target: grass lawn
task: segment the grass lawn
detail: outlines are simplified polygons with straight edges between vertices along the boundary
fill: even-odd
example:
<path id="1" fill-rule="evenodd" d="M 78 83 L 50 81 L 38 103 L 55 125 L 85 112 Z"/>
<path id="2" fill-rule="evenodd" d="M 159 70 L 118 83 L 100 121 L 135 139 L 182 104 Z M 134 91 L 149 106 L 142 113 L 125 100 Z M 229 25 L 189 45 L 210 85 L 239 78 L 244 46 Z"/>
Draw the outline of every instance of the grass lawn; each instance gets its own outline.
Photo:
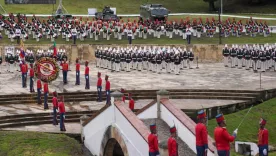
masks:
<path id="1" fill-rule="evenodd" d="M 66 136 L 67 135 L 59 134 L 53 134 L 34 132 L 27 132 L 7 131 L 0 131 L 0 155 L 3 156 L 80 156 L 82 155 L 82 151 L 81 146 L 76 140 Z"/>
<path id="2" fill-rule="evenodd" d="M 76 14 L 87 14 L 87 8 L 97 8 L 99 12 L 106 5 L 117 8 L 117 13 L 122 14 L 130 13 L 135 14 L 139 13 L 139 8 L 141 4 L 150 3 L 156 3 L 163 4 L 167 8 L 173 13 L 178 12 L 209 12 L 208 4 L 202 0 L 115 0 L 117 1 L 109 0 L 67 0 L 63 1 L 63 5 L 69 13 Z M 224 6 L 223 11 L 226 13 L 252 13 L 250 12 L 259 13 L 275 13 L 275 3 L 271 3 L 266 5 L 262 5 L 250 6 L 237 3 L 233 3 L 233 0 L 224 1 Z M 53 11 L 53 5 L 49 5 L 45 4 L 41 5 L 19 5 L 13 4 L 5 5 L 4 0 L 0 0 L 0 4 L 4 7 L 7 12 L 16 12 L 32 14 L 51 14 Z M 58 6 L 58 0 L 54 7 L 54 12 Z M 218 0 L 215 5 L 219 6 Z"/>
<path id="3" fill-rule="evenodd" d="M 258 44 L 271 43 L 275 43 L 276 41 L 276 34 L 272 34 L 274 35 L 266 38 L 262 36 L 259 36 L 254 38 L 246 36 L 243 36 L 239 38 L 237 37 L 222 38 L 222 44 L 255 44 L 260 43 Z M 151 37 L 148 37 L 148 39 L 137 39 L 133 40 L 133 44 L 158 44 L 162 45 L 169 44 L 187 44 L 187 41 L 179 37 L 174 37 L 176 38 L 170 39 L 165 36 L 163 36 L 159 39 Z M 77 40 L 77 44 L 127 44 L 128 42 L 126 38 L 126 37 L 121 40 L 113 39 L 112 35 L 112 39 L 108 41 L 105 39 L 101 39 L 97 41 L 93 39 L 86 39 L 82 42 L 79 40 Z M 219 39 L 217 35 L 213 38 L 208 38 L 204 36 L 205 37 L 197 38 L 192 38 L 192 44 L 219 44 Z M 38 42 L 37 41 L 33 39 L 29 39 L 24 42 L 24 44 L 52 44 L 52 42 L 48 39 L 43 39 Z M 72 39 L 68 42 L 63 39 L 62 40 L 61 37 L 56 40 L 57 45 L 58 44 L 72 44 Z M 9 39 L 5 36 L 5 38 L 0 41 L 0 44 L 16 44 L 16 40 L 14 43 L 11 43 Z"/>
<path id="4" fill-rule="evenodd" d="M 252 142 L 257 143 L 257 137 L 259 126 L 259 121 L 260 117 L 265 117 L 263 118 L 267 119 L 267 123 L 266 127 L 269 131 L 269 144 L 275 147 L 276 147 L 276 113 L 275 115 L 276 107 L 276 98 L 269 100 L 259 105 L 253 107 L 251 111 L 246 118 L 243 123 L 238 130 L 237 141 L 241 141 Z M 230 134 L 235 130 L 241 121 L 244 116 L 248 111 L 248 109 L 246 109 L 236 113 L 225 115 L 225 117 L 227 125 L 227 129 Z M 217 120 L 213 119 L 208 121 L 208 131 L 209 135 L 213 137 L 214 129 L 217 125 L 216 121 Z M 272 153 L 272 155 L 276 155 L 276 153 Z"/>

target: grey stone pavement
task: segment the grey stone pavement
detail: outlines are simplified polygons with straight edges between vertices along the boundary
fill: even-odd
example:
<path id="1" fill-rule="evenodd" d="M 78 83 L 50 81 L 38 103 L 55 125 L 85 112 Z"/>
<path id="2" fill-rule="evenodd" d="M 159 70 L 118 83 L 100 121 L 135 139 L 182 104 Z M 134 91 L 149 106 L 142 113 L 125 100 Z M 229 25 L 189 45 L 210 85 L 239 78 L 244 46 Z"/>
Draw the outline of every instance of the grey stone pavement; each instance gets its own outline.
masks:
<path id="1" fill-rule="evenodd" d="M 255 73 L 251 70 L 232 68 L 225 68 L 222 63 L 206 63 L 204 64 L 199 64 L 199 69 L 185 69 L 180 72 L 180 75 L 168 74 L 164 71 L 160 74 L 153 73 L 150 71 L 146 71 L 138 72 L 140 71 L 123 72 L 125 71 L 117 72 L 112 72 L 106 69 L 102 69 L 96 68 L 94 64 L 90 65 L 90 91 L 96 91 L 97 71 L 102 72 L 103 86 L 105 85 L 104 76 L 107 74 L 110 80 L 112 89 L 117 89 L 124 88 L 129 90 L 152 89 L 232 89 L 241 90 L 245 89 L 252 90 L 260 90 L 260 73 Z M 29 88 L 23 88 L 21 82 L 20 73 L 18 72 L 11 74 L 4 71 L 7 67 L 1 65 L 2 74 L 0 74 L 0 94 L 12 94 L 29 93 Z M 73 64 L 69 68 L 73 70 L 69 72 L 68 77 L 69 85 L 63 85 L 62 80 L 62 75 L 61 71 L 58 79 L 50 84 L 49 88 L 51 92 L 55 90 L 61 92 L 66 91 L 70 92 L 75 91 L 88 91 L 84 89 L 85 82 L 84 77 L 84 66 L 81 65 L 81 86 L 75 86 L 75 68 Z M 263 89 L 267 89 L 276 88 L 276 72 L 272 71 L 269 71 L 261 74 L 261 84 Z M 29 78 L 27 84 L 29 86 Z"/>

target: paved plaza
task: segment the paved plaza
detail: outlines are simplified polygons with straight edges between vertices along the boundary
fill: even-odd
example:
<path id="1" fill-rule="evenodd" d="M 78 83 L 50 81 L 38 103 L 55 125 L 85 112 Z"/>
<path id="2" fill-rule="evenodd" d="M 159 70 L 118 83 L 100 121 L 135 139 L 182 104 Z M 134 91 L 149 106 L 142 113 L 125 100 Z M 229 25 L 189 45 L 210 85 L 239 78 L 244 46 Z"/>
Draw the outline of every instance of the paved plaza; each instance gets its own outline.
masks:
<path id="1" fill-rule="evenodd" d="M 125 72 L 124 71 L 118 72 L 112 72 L 109 70 L 96 68 L 94 64 L 90 66 L 90 91 L 96 91 L 97 71 L 102 72 L 103 86 L 105 85 L 104 78 L 106 74 L 108 75 L 111 83 L 111 89 L 117 89 L 124 88 L 128 90 L 155 89 L 217 89 L 256 90 L 260 90 L 260 73 L 255 73 L 251 70 L 232 68 L 225 68 L 222 63 L 213 63 L 211 64 L 199 64 L 199 69 L 185 69 L 181 71 L 180 75 L 169 74 L 164 71 L 160 74 L 154 73 L 145 70 L 141 72 L 137 71 Z M 29 93 L 29 88 L 23 88 L 22 89 L 21 77 L 21 72 L 10 73 L 4 72 L 5 66 L 1 65 L 2 73 L 0 76 L 0 94 L 12 94 Z M 69 68 L 73 70 L 68 72 L 68 84 L 63 86 L 62 77 L 62 72 L 57 80 L 53 82 L 49 85 L 50 92 L 55 90 L 59 92 L 88 91 L 85 90 L 84 69 L 84 65 L 81 66 L 81 86 L 75 86 L 75 68 L 73 64 Z M 276 72 L 270 70 L 269 72 L 261 73 L 261 87 L 264 89 L 276 88 Z M 27 84 L 29 86 L 29 78 Z"/>

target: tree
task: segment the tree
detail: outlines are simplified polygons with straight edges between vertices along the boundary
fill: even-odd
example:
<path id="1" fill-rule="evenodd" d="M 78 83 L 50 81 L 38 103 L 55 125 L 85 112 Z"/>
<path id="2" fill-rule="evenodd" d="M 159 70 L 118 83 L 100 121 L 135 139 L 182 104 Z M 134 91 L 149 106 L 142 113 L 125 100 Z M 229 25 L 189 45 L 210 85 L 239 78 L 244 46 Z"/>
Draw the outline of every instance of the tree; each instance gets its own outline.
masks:
<path id="1" fill-rule="evenodd" d="M 209 4 L 209 11 L 217 11 L 215 10 L 215 6 L 214 2 L 218 0 L 203 0 L 204 2 L 208 2 Z"/>

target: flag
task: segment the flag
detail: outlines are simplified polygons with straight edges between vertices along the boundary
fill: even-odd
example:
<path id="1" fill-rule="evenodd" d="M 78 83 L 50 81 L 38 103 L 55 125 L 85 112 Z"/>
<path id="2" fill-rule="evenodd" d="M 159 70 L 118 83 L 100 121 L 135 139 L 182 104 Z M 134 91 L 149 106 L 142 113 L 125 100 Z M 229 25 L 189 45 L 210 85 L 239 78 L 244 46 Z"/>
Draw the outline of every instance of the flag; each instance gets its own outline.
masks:
<path id="1" fill-rule="evenodd" d="M 56 57 L 57 55 L 56 42 L 54 42 L 53 49 L 53 57 Z"/>
<path id="2" fill-rule="evenodd" d="M 21 46 L 20 51 L 20 55 L 21 59 L 25 58 L 24 45 L 23 40 L 22 42 L 22 38 L 20 42 L 20 48 Z"/>

